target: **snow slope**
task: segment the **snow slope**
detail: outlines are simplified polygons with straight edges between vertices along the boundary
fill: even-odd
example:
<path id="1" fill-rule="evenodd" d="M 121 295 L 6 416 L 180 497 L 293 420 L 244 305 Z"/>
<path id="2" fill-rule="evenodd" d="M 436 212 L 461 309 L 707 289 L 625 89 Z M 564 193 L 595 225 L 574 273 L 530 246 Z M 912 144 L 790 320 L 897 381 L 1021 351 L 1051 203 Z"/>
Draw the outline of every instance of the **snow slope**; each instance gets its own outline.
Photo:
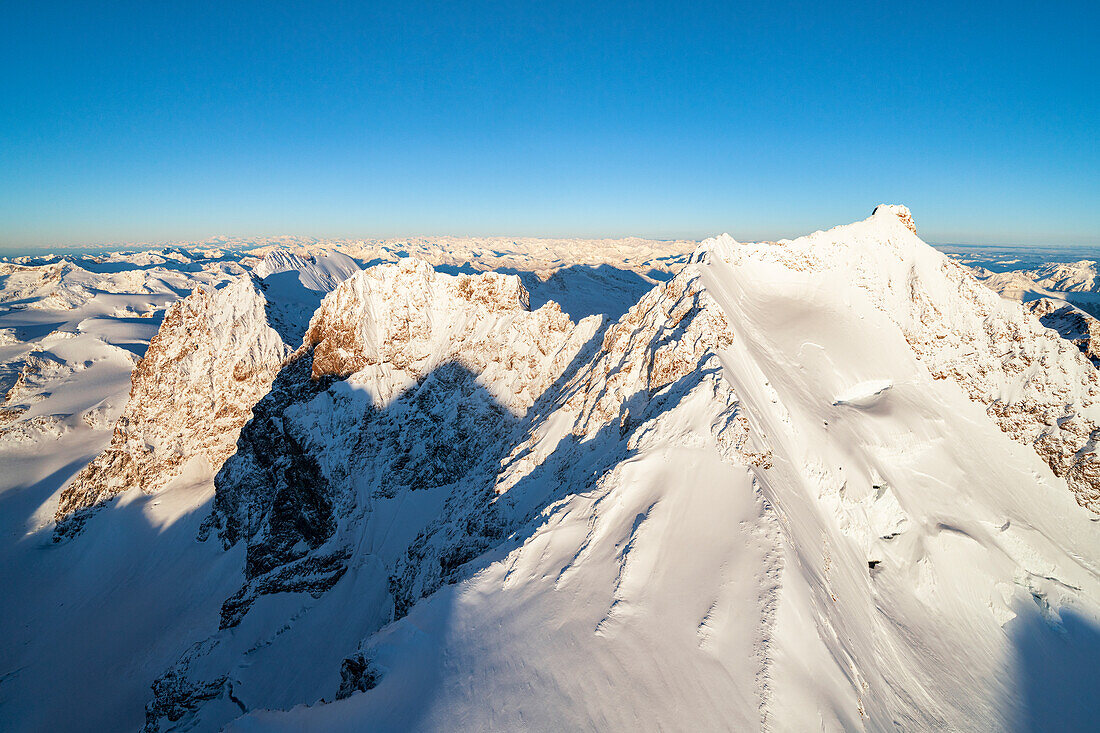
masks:
<path id="1" fill-rule="evenodd" d="M 169 409 L 175 402 L 191 402 L 189 409 L 197 416 L 204 408 L 198 394 L 166 389 L 168 385 L 215 383 L 233 369 L 222 362 L 233 342 L 248 347 L 226 318 L 241 308 L 207 309 L 211 323 L 192 321 L 165 353 L 191 352 L 184 361 L 192 367 L 139 379 L 138 398 L 128 407 L 132 368 L 146 352 L 167 308 L 198 285 L 221 288 L 260 262 L 247 248 L 178 247 L 147 252 L 22 258 L 0 266 L 0 385 L 6 398 L 0 406 L 0 578 L 8 592 L 2 595 L 0 657 L 11 662 L 0 669 L 0 720 L 18 729 L 132 729 L 140 726 L 151 682 L 218 623 L 219 609 L 242 583 L 243 556 L 221 550 L 219 543 L 195 544 L 200 524 L 209 514 L 214 466 L 202 456 L 175 466 L 170 475 L 152 475 L 152 495 L 133 485 L 110 504 L 111 510 L 74 541 L 54 543 L 51 531 L 62 491 L 73 477 L 111 443 L 112 432 L 125 408 L 172 449 L 163 457 L 174 462 L 204 443 L 223 446 L 227 436 L 203 434 L 203 420 L 187 422 Z M 266 274 L 257 284 L 268 322 L 285 344 L 298 345 L 323 294 L 306 288 L 297 269 Z M 606 289 L 599 294 L 582 294 L 593 309 L 623 312 L 623 297 L 636 298 L 637 284 L 647 277 L 618 262 L 616 249 L 601 251 L 585 240 L 546 245 L 530 240 L 524 246 L 616 261 L 633 289 Z M 637 242 L 637 248 L 656 254 L 637 266 L 667 268 L 661 244 Z M 223 340 L 216 359 L 210 349 L 218 339 L 188 344 L 188 334 L 216 331 Z M 301 256 L 307 267 L 311 261 L 342 261 L 324 256 L 326 245 L 311 245 Z M 437 260 L 449 255 L 447 246 L 425 240 L 419 250 Z M 518 272 L 528 282 L 539 283 L 555 271 L 526 269 Z M 66 704 L 42 705 L 43 691 L 52 689 Z M 380 258 L 397 261 L 402 254 L 374 249 Z M 477 261 L 456 269 L 475 271 L 487 263 Z M 155 389 L 141 389 L 159 383 L 164 401 L 158 402 Z M 578 288 L 562 288 L 561 295 L 578 294 Z M 219 387 L 205 394 L 224 398 Z"/>
<path id="2" fill-rule="evenodd" d="M 621 267 L 655 283 L 628 308 L 614 307 L 639 281 L 613 274 L 614 299 L 584 294 L 575 310 L 602 313 L 582 320 L 535 296 L 546 251 L 532 247 L 529 267 L 503 273 L 403 258 L 356 273 L 319 301 L 297 347 L 270 315 L 311 305 L 274 271 L 215 291 L 249 305 L 242 319 L 212 308 L 201 329 L 222 339 L 195 339 L 195 368 L 169 357 L 157 371 L 171 384 L 226 369 L 261 343 L 297 351 L 276 364 L 269 388 L 226 393 L 248 421 L 207 431 L 167 430 L 185 463 L 151 495 L 134 486 L 86 521 L 82 532 L 57 545 L 42 522 L 58 505 L 48 497 L 107 437 L 77 444 L 78 430 L 60 436 L 67 448 L 43 459 L 15 451 L 4 460 L 16 477 L 3 502 L 5 620 L 0 718 L 14 728 L 229 730 L 1085 730 L 1096 718 L 1094 658 L 1100 651 L 1100 546 L 1094 448 L 1097 372 L 1078 347 L 920 241 L 905 207 L 879 207 L 868 220 L 790 241 L 741 244 L 726 236 L 706 241 L 676 274 Z M 142 391 L 125 409 L 132 418 L 167 425 L 180 389 Z M 209 437 L 235 443 L 232 455 L 202 453 Z M 601 281 L 583 270 L 561 294 Z M 182 389 L 205 407 L 211 398 L 204 390 Z M 37 705 L 44 689 L 67 704 Z"/>

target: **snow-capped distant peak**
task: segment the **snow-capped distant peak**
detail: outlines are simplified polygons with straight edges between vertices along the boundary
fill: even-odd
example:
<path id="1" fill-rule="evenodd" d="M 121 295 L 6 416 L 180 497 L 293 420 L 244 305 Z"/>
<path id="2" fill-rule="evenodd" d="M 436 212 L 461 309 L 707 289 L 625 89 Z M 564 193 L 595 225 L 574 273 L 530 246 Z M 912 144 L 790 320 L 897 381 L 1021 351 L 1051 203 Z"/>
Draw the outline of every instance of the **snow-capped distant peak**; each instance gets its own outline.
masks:
<path id="1" fill-rule="evenodd" d="M 309 267 L 310 262 L 296 254 L 282 249 L 274 249 L 264 256 L 262 260 L 254 267 L 253 271 L 256 276 L 262 279 L 272 274 L 292 270 L 303 270 Z"/>
<path id="2" fill-rule="evenodd" d="M 340 252 L 330 252 L 313 255 L 304 258 L 295 253 L 282 249 L 274 249 L 267 254 L 253 270 L 254 275 L 264 280 L 271 275 L 291 271 L 297 271 L 302 285 L 308 289 L 319 292 L 330 292 L 341 282 L 361 269 L 354 259 Z"/>

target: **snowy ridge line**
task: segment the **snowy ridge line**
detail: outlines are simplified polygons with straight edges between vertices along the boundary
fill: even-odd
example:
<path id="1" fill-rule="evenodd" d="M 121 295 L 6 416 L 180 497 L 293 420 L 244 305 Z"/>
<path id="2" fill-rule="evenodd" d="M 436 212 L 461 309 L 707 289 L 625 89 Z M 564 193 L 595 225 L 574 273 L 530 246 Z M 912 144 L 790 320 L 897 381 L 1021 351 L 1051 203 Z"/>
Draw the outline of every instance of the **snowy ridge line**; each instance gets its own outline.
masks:
<path id="1" fill-rule="evenodd" d="M 69 516 L 91 508 L 134 486 L 150 494 L 167 484 L 196 456 L 203 456 L 215 472 L 234 451 L 237 437 L 256 403 L 289 360 L 310 353 L 313 380 L 333 372 L 345 378 L 356 371 L 355 383 L 373 388 L 379 405 L 410 386 L 442 362 L 457 360 L 487 374 L 486 381 L 508 408 L 522 413 L 544 388 L 543 380 L 568 363 L 569 353 L 557 353 L 559 336 L 576 333 L 583 339 L 599 322 L 591 317 L 578 330 L 552 301 L 526 318 L 528 295 L 517 277 L 487 273 L 475 276 L 438 274 L 426 263 L 406 258 L 398 265 L 379 265 L 350 277 L 321 302 L 301 345 L 295 352 L 271 326 L 266 292 L 253 277 L 243 277 L 216 291 L 201 288 L 171 307 L 134 374 L 130 400 L 107 450 L 80 473 L 62 495 L 56 515 L 59 539 L 79 531 L 82 521 Z M 270 269 L 302 264 L 286 258 L 272 262 Z M 433 324 L 446 324 L 447 332 L 432 337 Z M 434 297 L 441 303 L 435 310 L 428 304 Z M 501 376 L 508 379 L 498 390 L 495 386 Z"/>
<path id="2" fill-rule="evenodd" d="M 1071 304 L 1064 301 L 1043 297 L 1024 303 L 1025 308 L 1039 318 L 1043 325 L 1055 331 L 1063 338 L 1076 345 L 1083 355 L 1089 359 L 1094 365 L 1100 367 L 1100 320 Z"/>
<path id="3" fill-rule="evenodd" d="M 313 348 L 312 376 L 333 375 L 370 388 L 379 407 L 444 362 L 457 361 L 478 375 L 497 400 L 518 414 L 525 412 L 573 356 L 567 351 L 555 353 L 575 329 L 584 334 L 596 328 L 596 317 L 575 325 L 553 300 L 535 311 L 529 310 L 529 295 L 517 276 L 493 273 L 448 275 L 438 273 L 424 261 L 407 259 L 396 265 L 379 265 L 350 278 L 325 299 L 311 321 L 304 341 Z"/>

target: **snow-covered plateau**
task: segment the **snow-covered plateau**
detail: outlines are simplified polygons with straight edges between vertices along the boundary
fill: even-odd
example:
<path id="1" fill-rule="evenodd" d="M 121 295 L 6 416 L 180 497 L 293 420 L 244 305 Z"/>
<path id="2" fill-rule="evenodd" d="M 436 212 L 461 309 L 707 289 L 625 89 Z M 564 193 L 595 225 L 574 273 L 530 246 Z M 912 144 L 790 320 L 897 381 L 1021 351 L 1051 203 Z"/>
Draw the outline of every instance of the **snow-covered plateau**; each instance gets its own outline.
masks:
<path id="1" fill-rule="evenodd" d="M 16 258 L 0 264 L 0 730 L 434 731 L 449 730 L 1074 731 L 1100 727 L 1100 375 L 1095 262 L 1002 273 L 960 265 L 923 242 L 906 207 L 880 205 L 868 219 L 792 240 L 741 244 L 726 234 L 706 241 L 478 239 L 212 241 L 139 252 Z"/>

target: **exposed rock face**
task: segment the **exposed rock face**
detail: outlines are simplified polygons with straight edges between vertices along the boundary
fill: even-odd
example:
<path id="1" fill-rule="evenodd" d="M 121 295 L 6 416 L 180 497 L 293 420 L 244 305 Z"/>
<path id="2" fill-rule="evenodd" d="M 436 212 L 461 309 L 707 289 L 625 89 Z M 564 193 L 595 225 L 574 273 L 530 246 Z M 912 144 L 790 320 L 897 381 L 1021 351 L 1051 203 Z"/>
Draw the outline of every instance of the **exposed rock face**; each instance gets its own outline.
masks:
<path id="1" fill-rule="evenodd" d="M 553 302 L 534 312 L 526 310 L 526 293 L 517 278 L 490 273 L 476 276 L 439 274 L 423 262 L 408 259 L 399 265 L 382 265 L 355 275 L 326 297 L 312 320 L 300 358 L 281 372 L 270 393 L 255 407 L 255 417 L 241 434 L 238 452 L 216 476 L 214 509 L 205 531 L 216 530 L 227 548 L 244 537 L 249 543 L 246 578 L 261 591 L 286 585 L 256 580 L 277 569 L 285 577 L 287 565 L 324 549 L 330 558 L 346 555 L 336 535 L 337 517 L 349 515 L 366 497 L 392 497 L 400 490 L 422 490 L 454 485 L 509 433 L 513 413 L 522 413 L 561 373 L 596 327 L 596 318 L 578 330 Z"/>
<path id="2" fill-rule="evenodd" d="M 246 627 L 250 609 L 267 593 L 304 593 L 321 599 L 346 577 L 393 602 L 378 624 L 403 617 L 420 599 L 471 574 L 475 561 L 564 497 L 600 492 L 613 485 L 631 456 L 701 440 L 682 436 L 677 425 L 689 415 L 709 426 L 707 439 L 726 463 L 758 472 L 773 470 L 770 442 L 753 426 L 739 396 L 723 371 L 722 359 L 738 338 L 706 277 L 708 258 L 732 262 L 751 278 L 761 264 L 855 287 L 893 322 L 934 377 L 954 380 L 1012 437 L 1033 446 L 1088 507 L 1097 481 L 1088 434 L 1074 424 L 1089 425 L 1097 372 L 1073 348 L 914 238 L 907 213 L 881 208 L 869 221 L 847 227 L 835 242 L 827 231 L 792 243 L 741 245 L 726 237 L 705 244 L 692 266 L 645 296 L 595 342 L 596 321 L 574 325 L 552 304 L 530 313 L 520 281 L 502 275 L 446 276 L 415 260 L 380 266 L 354 275 L 326 297 L 312 319 L 302 347 L 283 369 L 239 436 L 238 449 L 217 474 L 214 508 L 202 532 L 219 537 L 225 547 L 245 542 L 244 584 L 222 605 L 221 630 L 201 656 L 182 660 L 162 677 L 151 715 L 187 715 L 212 697 L 227 698 L 234 631 Z M 380 674 L 364 651 L 332 661 L 340 670 L 339 699 L 374 686 Z M 377 542 L 380 507 L 404 506 L 400 534 Z M 1036 404 L 1071 411 L 1073 419 L 1048 421 Z M 368 583 L 366 565 L 388 570 Z M 766 526 L 777 524 L 765 502 Z"/>
<path id="3" fill-rule="evenodd" d="M 341 667 L 341 683 L 335 699 L 344 699 L 356 692 L 362 692 L 372 689 L 376 686 L 378 674 L 371 665 L 370 660 L 360 653 L 344 660 Z"/>
<path id="4" fill-rule="evenodd" d="M 78 530 L 83 520 L 78 513 L 98 505 L 124 491 L 136 487 L 150 494 L 168 484 L 189 460 L 202 456 L 216 469 L 235 451 L 238 434 L 250 416 L 252 407 L 267 390 L 290 351 L 266 320 L 265 300 L 250 278 L 241 278 L 219 290 L 200 288 L 169 308 L 144 357 L 134 369 L 129 401 L 106 450 L 81 471 L 62 494 L 56 516 L 60 537 Z"/>
<path id="5" fill-rule="evenodd" d="M 482 485 L 456 501 L 420 534 L 397 563 L 389 581 L 397 619 L 404 615 L 418 600 L 467 575 L 467 565 L 559 497 L 590 492 L 614 480 L 622 463 L 634 454 L 676 441 L 665 432 L 683 402 L 706 401 L 705 411 L 715 445 L 729 463 L 768 469 L 771 457 L 765 445 L 752 436 L 735 391 L 723 377 L 718 355 L 736 338 L 720 307 L 706 291 L 696 269 L 689 268 L 664 285 L 657 286 L 606 331 L 599 348 L 581 362 L 559 391 L 548 395 L 549 403 L 517 430 L 510 450 L 502 456 L 495 474 L 486 475 Z M 560 439 L 547 445 L 546 424 L 554 422 L 566 428 Z"/>
<path id="6" fill-rule="evenodd" d="M 237 452 L 215 476 L 214 510 L 203 526 L 200 537 L 205 540 L 215 527 L 227 549 L 243 538 L 257 541 L 248 544 L 244 572 L 246 585 L 223 605 L 221 627 L 235 626 L 259 594 L 295 591 L 321 593 L 335 583 L 346 569 L 342 561 L 348 556 L 345 551 L 331 551 L 323 557 L 310 556 L 331 538 L 336 529 L 332 489 L 316 457 L 302 443 L 302 437 L 283 421 L 284 412 L 293 404 L 310 399 L 331 384 L 332 380 L 310 381 L 308 359 L 298 359 L 288 364 L 276 379 L 269 393 L 254 406 L 252 418 L 241 432 Z"/>
<path id="7" fill-rule="evenodd" d="M 725 236 L 705 244 L 682 273 L 651 291 L 603 332 L 597 318 L 575 324 L 552 303 L 532 312 L 519 279 L 497 274 L 448 276 L 415 259 L 373 268 L 345 280 L 318 305 L 299 350 L 266 349 L 261 317 L 234 316 L 234 344 L 171 356 L 171 343 L 221 342 L 178 314 L 168 320 L 136 381 L 121 446 L 99 458 L 101 474 L 135 483 L 177 470 L 186 456 L 205 455 L 216 467 L 214 504 L 199 537 L 243 550 L 240 587 L 221 604 L 219 630 L 190 649 L 153 683 L 146 729 L 216 729 L 244 711 L 307 713 L 293 706 L 349 697 L 385 683 L 397 650 L 441 644 L 432 622 L 466 635 L 478 618 L 454 625 L 431 615 L 452 600 L 454 619 L 474 608 L 518 614 L 543 613 L 539 634 L 560 618 L 581 629 L 567 644 L 595 654 L 618 633 L 634 635 L 616 651 L 683 635 L 668 648 L 703 666 L 701 680 L 724 679 L 714 659 L 752 668 L 740 683 L 718 682 L 743 698 L 749 727 L 767 728 L 787 701 L 771 685 L 792 647 L 775 632 L 780 605 L 802 618 L 818 653 L 839 661 L 836 681 L 853 686 L 847 726 L 882 728 L 903 717 L 923 729 L 980 718 L 985 711 L 919 715 L 883 691 L 898 690 L 895 666 L 931 669 L 944 654 L 903 654 L 944 637 L 910 634 L 912 617 L 882 618 L 879 595 L 912 594 L 921 620 L 935 589 L 920 576 L 941 557 L 981 560 L 992 546 L 998 573 L 1018 540 L 1000 511 L 962 513 L 973 522 L 953 522 L 955 480 L 989 474 L 989 463 L 960 461 L 940 444 L 962 445 L 972 431 L 1019 465 L 1040 468 L 1032 456 L 990 426 L 972 400 L 1010 437 L 1036 450 L 1071 487 L 1080 503 L 1097 511 L 1097 372 L 1073 348 L 920 242 L 907 208 L 882 206 L 865 222 L 789 242 L 740 244 Z M 193 373 L 237 372 L 244 334 L 260 353 L 255 390 L 233 392 L 226 380 L 195 389 Z M 1052 586 L 1074 588 L 1058 569 L 1039 568 L 1046 576 L 1015 581 L 1037 602 Z M 174 403 L 177 383 L 204 404 L 231 396 L 229 420 L 216 424 L 217 409 Z M 867 382 L 862 358 L 880 346 L 890 353 Z M 458 581 L 480 590 L 434 597 L 401 622 L 421 600 Z M 1000 585 L 964 596 L 986 614 Z M 974 623 L 1003 637 L 1000 618 Z M 191 313 L 213 321 L 225 305 Z M 607 599 L 604 618 L 581 616 Z M 205 417 L 218 429 L 204 432 L 189 422 Z M 299 266 L 286 257 L 267 261 L 272 268 Z M 1087 514 L 1065 500 L 1066 518 Z M 184 422 L 164 438 L 176 412 Z M 154 448 L 176 446 L 166 458 Z"/>
<path id="8" fill-rule="evenodd" d="M 1097 403 L 1100 398 L 1100 380 L 1094 367 L 1078 350 L 1032 318 L 1018 316 L 1017 307 L 985 289 L 961 267 L 945 261 L 942 266 L 945 279 L 956 286 L 966 310 L 945 313 L 918 281 L 911 282 L 911 321 L 905 333 L 915 351 L 923 357 L 934 377 L 957 381 L 972 399 L 988 406 L 988 413 L 1004 431 L 1019 441 L 1032 446 L 1058 476 L 1064 477 L 1080 504 L 1100 514 L 1100 463 L 1095 451 L 1094 437 L 1100 426 Z"/>

